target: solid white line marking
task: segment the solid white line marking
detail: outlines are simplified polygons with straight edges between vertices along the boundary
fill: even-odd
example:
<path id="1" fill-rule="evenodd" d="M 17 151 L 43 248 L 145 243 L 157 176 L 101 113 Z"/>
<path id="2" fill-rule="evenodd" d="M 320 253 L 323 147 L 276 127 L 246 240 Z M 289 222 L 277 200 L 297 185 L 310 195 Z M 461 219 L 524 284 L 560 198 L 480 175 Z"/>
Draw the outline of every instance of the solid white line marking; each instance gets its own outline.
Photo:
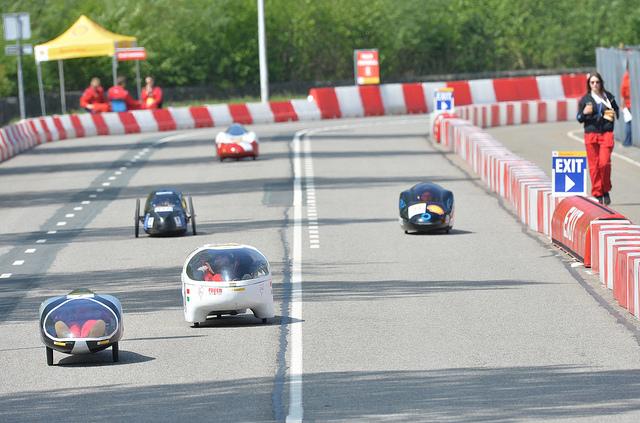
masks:
<path id="1" fill-rule="evenodd" d="M 13 262 L 14 267 L 15 266 L 19 266 L 23 265 L 25 261 L 23 260 L 17 260 Z"/>
<path id="2" fill-rule="evenodd" d="M 76 207 L 75 206 L 73 210 L 75 211 L 79 211 L 83 210 L 83 207 L 79 206 Z"/>
<path id="3" fill-rule="evenodd" d="M 75 215 L 76 214 L 70 213 L 69 213 L 64 216 L 67 218 L 73 218 Z"/>
<path id="4" fill-rule="evenodd" d="M 618 153 L 614 152 L 612 152 L 612 156 L 620 159 L 638 167 L 640 167 L 640 162 L 638 162 L 630 158 Z M 576 132 L 580 132 L 579 130 L 577 131 L 568 131 L 567 136 L 581 143 L 582 144 L 584 144 L 584 139 L 575 134 Z"/>
<path id="5" fill-rule="evenodd" d="M 68 223 L 65 221 L 60 221 L 55 225 L 60 226 L 64 226 Z"/>
<path id="6" fill-rule="evenodd" d="M 46 243 L 47 240 L 45 239 L 38 239 L 36 242 L 36 243 L 41 244 Z"/>
<path id="7" fill-rule="evenodd" d="M 12 273 L 4 273 L 0 275 L 0 279 L 4 279 L 9 278 L 12 276 Z"/>
<path id="8" fill-rule="evenodd" d="M 286 418 L 286 422 L 301 422 L 303 417 L 302 385 L 303 363 L 302 320 L 302 240 L 302 181 L 300 137 L 304 135 L 306 131 L 299 131 L 294 135 L 292 146 L 293 151 L 294 183 L 294 196 L 293 200 L 294 212 L 292 276 L 291 281 L 292 287 L 291 310 L 290 318 L 292 322 L 290 326 L 290 349 L 289 388 L 289 411 Z"/>
<path id="9" fill-rule="evenodd" d="M 35 248 L 32 248 L 25 250 L 25 253 L 28 254 L 32 254 L 36 252 L 36 249 Z"/>
<path id="10" fill-rule="evenodd" d="M 84 200 L 86 201 L 82 201 L 81 204 L 86 205 L 90 204 L 92 202 L 88 200 Z"/>
<path id="11" fill-rule="evenodd" d="M 51 230 L 46 233 L 48 234 L 56 234 L 57 232 L 57 230 Z"/>

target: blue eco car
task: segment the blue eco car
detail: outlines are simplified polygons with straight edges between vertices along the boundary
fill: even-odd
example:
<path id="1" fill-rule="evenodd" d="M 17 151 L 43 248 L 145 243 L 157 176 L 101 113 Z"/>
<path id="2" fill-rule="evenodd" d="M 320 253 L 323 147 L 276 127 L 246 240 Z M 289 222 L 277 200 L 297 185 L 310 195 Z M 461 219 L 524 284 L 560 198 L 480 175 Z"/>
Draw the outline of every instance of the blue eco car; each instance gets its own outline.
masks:
<path id="1" fill-rule="evenodd" d="M 134 221 L 135 236 L 139 237 L 139 229 L 141 222 L 143 225 L 143 229 L 147 234 L 160 236 L 165 235 L 182 235 L 186 232 L 190 223 L 194 235 L 196 235 L 196 217 L 193 205 L 192 198 L 188 196 L 188 205 L 184 195 L 179 191 L 171 189 L 153 190 L 148 196 L 144 208 L 144 214 L 140 216 L 140 200 L 136 199 L 136 207 Z"/>

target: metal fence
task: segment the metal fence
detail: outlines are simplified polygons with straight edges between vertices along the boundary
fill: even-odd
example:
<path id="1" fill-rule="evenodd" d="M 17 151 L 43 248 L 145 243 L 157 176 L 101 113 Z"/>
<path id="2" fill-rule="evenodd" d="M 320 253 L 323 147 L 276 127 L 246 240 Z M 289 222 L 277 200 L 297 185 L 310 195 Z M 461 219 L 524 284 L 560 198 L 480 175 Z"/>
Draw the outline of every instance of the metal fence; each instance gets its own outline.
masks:
<path id="1" fill-rule="evenodd" d="M 613 94 L 621 110 L 624 106 L 620 97 L 620 87 L 623 75 L 625 71 L 627 63 L 629 64 L 630 81 L 631 91 L 631 102 L 632 126 L 633 144 L 637 146 L 640 145 L 640 83 L 640 50 L 634 47 L 629 49 L 601 48 L 596 49 L 596 65 L 598 72 L 602 75 L 606 90 Z M 625 135 L 624 121 L 620 112 L 620 119 L 616 121 L 614 128 L 614 135 L 617 140 L 623 140 Z M 585 93 L 586 91 L 586 81 L 585 83 Z"/>

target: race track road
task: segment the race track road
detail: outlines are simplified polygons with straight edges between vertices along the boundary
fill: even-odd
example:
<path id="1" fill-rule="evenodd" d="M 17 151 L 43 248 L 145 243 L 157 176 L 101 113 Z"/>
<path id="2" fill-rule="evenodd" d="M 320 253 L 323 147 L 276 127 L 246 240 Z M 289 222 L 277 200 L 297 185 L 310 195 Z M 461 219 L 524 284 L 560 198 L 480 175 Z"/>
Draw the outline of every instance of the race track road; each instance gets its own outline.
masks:
<path id="1" fill-rule="evenodd" d="M 119 421 L 185 421 L 254 422 L 304 419 L 308 421 L 638 421 L 640 417 L 640 332 L 634 323 L 621 324 L 612 305 L 590 290 L 563 254 L 523 227 L 497 197 L 491 195 L 455 155 L 438 150 L 427 138 L 428 119 L 417 116 L 251 126 L 262 137 L 260 160 L 218 163 L 211 143 L 218 129 L 71 140 L 43 145 L 0 165 L 0 421 L 83 421 L 109 418 Z M 179 275 L 186 255 L 199 245 L 226 242 L 248 243 L 260 249 L 271 260 L 278 317 L 265 326 L 251 316 L 218 318 L 201 328 L 192 328 L 183 320 Z M 112 363 L 109 351 L 90 356 L 66 356 L 55 352 L 55 366 L 48 368 L 38 331 L 37 312 L 41 300 L 82 286 L 119 296 L 126 314 L 119 363 Z M 134 202 L 156 187 L 175 186 L 194 197 L 199 234 L 176 238 L 133 238 Z M 451 235 L 405 235 L 397 223 L 398 192 L 422 180 L 432 180 L 455 192 L 456 223 Z"/>

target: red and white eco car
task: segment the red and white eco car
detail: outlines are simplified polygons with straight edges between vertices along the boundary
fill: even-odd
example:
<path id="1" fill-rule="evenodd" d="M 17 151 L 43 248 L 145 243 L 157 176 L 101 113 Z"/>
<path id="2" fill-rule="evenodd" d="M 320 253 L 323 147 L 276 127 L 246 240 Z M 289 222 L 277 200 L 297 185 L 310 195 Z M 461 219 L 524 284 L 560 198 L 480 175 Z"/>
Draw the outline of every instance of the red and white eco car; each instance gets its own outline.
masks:
<path id="1" fill-rule="evenodd" d="M 234 158 L 238 160 L 245 157 L 251 157 L 254 161 L 259 153 L 259 144 L 257 136 L 253 131 L 249 131 L 242 125 L 234 123 L 223 132 L 218 133 L 215 139 L 218 157 L 221 162 L 226 158 Z"/>

